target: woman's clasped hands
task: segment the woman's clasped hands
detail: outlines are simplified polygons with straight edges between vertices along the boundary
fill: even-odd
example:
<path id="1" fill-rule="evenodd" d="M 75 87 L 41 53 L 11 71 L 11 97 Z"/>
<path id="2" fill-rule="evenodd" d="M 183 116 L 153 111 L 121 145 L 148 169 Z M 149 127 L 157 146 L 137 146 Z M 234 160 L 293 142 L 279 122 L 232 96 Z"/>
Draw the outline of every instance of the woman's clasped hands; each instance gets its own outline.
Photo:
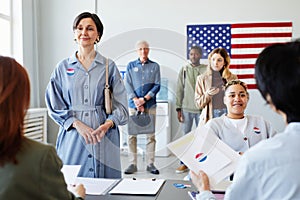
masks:
<path id="1" fill-rule="evenodd" d="M 110 125 L 106 123 L 105 123 L 101 125 L 96 129 L 95 130 L 88 126 L 82 122 L 78 120 L 77 120 L 73 123 L 73 127 L 77 129 L 78 133 L 83 137 L 87 145 L 88 144 L 96 144 L 96 143 L 101 141 L 102 137 L 103 138 L 110 127 Z"/>

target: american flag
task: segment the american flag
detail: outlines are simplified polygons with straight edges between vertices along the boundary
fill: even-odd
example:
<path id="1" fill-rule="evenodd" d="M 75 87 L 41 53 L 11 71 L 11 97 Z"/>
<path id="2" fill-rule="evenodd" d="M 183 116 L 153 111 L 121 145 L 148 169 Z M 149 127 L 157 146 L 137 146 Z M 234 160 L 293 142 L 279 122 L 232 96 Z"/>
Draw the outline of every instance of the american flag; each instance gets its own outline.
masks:
<path id="1" fill-rule="evenodd" d="M 187 56 L 191 47 L 196 45 L 201 47 L 203 50 L 203 56 L 201 62 L 207 63 L 207 56 L 212 50 L 218 47 L 222 47 L 226 49 L 231 58 L 230 71 L 237 75 L 239 79 L 247 83 L 249 89 L 255 89 L 256 85 L 254 77 L 254 64 L 259 53 L 267 46 L 274 43 L 281 43 L 291 41 L 292 37 L 292 22 L 268 22 L 264 23 L 258 22 L 260 23 L 247 23 L 225 24 L 215 24 L 193 25 L 187 25 Z"/>

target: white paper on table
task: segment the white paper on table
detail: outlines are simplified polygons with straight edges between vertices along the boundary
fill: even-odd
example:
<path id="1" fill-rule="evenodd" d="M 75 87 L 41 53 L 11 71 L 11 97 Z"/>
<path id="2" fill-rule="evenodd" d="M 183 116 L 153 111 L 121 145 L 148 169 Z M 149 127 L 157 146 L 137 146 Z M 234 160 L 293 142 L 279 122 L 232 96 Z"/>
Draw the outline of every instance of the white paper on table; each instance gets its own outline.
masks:
<path id="1" fill-rule="evenodd" d="M 240 155 L 232 149 L 226 144 L 222 141 L 214 134 L 209 132 L 209 130 L 205 126 L 201 126 L 173 142 L 172 142 L 167 145 L 170 150 L 186 165 L 192 170 L 196 172 L 202 170 L 207 173 L 210 179 L 210 185 L 213 190 L 216 185 L 229 176 L 235 171 L 236 165 L 240 157 Z"/>
<path id="2" fill-rule="evenodd" d="M 163 179 L 138 179 L 124 178 L 110 191 L 108 192 L 111 194 L 124 194 L 143 195 L 156 195 L 159 190 L 164 183 L 166 181 Z"/>
<path id="3" fill-rule="evenodd" d="M 76 180 L 78 174 L 81 167 L 81 165 L 63 165 L 63 166 L 61 170 L 64 176 L 65 180 L 66 183 L 69 184 L 73 184 L 71 185 L 75 184 L 75 180 Z"/>
<path id="4" fill-rule="evenodd" d="M 119 183 L 119 179 L 115 179 L 97 178 L 91 178 L 81 177 L 77 177 L 76 182 L 76 184 L 82 183 L 86 189 L 86 194 L 93 195 L 105 195 L 118 181 Z"/>

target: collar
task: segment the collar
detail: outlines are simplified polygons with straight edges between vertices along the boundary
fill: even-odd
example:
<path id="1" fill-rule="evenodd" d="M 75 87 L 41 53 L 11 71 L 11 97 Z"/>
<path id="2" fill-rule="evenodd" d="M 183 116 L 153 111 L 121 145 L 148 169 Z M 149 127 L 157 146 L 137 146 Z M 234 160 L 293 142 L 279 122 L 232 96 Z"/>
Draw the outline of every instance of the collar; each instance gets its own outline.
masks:
<path id="1" fill-rule="evenodd" d="M 145 61 L 147 62 L 144 62 L 144 64 L 153 63 L 153 60 L 152 62 L 149 58 Z M 139 57 L 137 60 L 138 65 L 139 64 L 143 64 L 142 63 L 140 59 Z"/>
<path id="2" fill-rule="evenodd" d="M 105 64 L 106 62 L 106 58 L 99 53 L 100 52 L 96 51 L 95 61 L 96 63 Z M 71 65 L 78 63 L 79 61 L 76 56 L 77 51 L 69 57 L 68 64 Z"/>

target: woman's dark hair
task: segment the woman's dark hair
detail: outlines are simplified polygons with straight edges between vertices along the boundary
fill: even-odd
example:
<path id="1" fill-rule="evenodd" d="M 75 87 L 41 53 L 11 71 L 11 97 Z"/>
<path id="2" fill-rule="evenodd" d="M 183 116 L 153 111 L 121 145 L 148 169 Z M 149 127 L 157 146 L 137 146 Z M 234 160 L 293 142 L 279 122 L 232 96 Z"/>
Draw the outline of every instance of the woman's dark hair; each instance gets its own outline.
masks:
<path id="1" fill-rule="evenodd" d="M 30 84 L 27 72 L 21 65 L 12 58 L 8 57 L 0 56 L 0 166 L 1 166 L 8 162 L 17 163 L 16 156 L 19 151 L 20 151 L 22 139 L 24 137 L 23 133 L 24 123 L 24 119 L 25 115 L 30 103 Z"/>
<path id="2" fill-rule="evenodd" d="M 75 19 L 73 23 L 73 31 L 75 31 L 76 30 L 78 25 L 82 19 L 87 18 L 91 18 L 94 22 L 96 25 L 99 38 L 101 38 L 102 37 L 104 28 L 102 23 L 98 16 L 96 14 L 88 12 L 84 12 L 80 14 L 75 18 Z M 98 42 L 101 40 L 96 41 Z"/>
<path id="3" fill-rule="evenodd" d="M 291 42 L 283 44 L 274 44 L 270 46 L 265 48 L 259 55 L 255 65 L 255 76 L 258 89 L 262 95 L 267 102 L 267 96 L 271 97 L 272 104 L 279 110 L 283 111 L 287 116 L 287 122 L 300 121 L 300 105 L 298 96 L 300 91 L 300 41 L 296 42 Z"/>

